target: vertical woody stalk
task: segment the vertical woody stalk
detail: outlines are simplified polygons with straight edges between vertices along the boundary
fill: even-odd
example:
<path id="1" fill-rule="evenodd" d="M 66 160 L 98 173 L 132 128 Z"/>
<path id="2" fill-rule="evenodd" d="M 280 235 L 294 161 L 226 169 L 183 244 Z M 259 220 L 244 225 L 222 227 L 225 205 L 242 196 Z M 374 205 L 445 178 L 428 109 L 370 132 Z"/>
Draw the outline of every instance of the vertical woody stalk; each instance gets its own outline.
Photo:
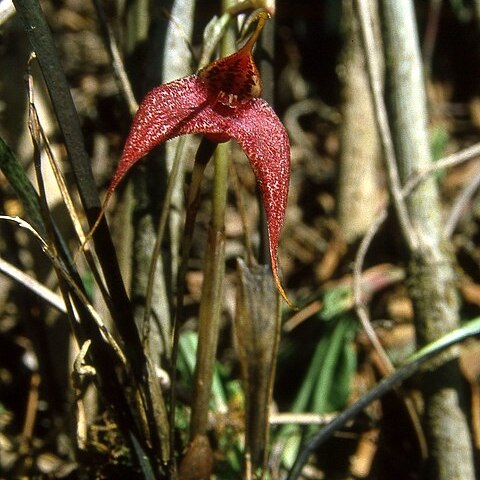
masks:
<path id="1" fill-rule="evenodd" d="M 426 102 L 413 6 L 411 0 L 385 0 L 382 4 L 383 35 L 386 64 L 386 94 L 389 124 L 392 130 L 394 147 L 401 181 L 405 183 L 410 176 L 432 163 L 426 124 Z M 415 246 L 410 243 L 409 276 L 409 290 L 414 306 L 416 333 L 419 346 L 426 345 L 459 326 L 458 303 L 453 265 L 453 256 L 449 245 L 441 234 L 441 208 L 436 182 L 432 177 L 421 184 L 406 200 Z M 449 350 L 425 371 L 422 385 L 425 403 L 425 427 L 429 450 L 428 478 L 437 480 L 474 479 L 472 450 L 467 421 L 464 410 L 464 395 L 462 379 L 458 367 L 458 349 L 454 348 Z"/>

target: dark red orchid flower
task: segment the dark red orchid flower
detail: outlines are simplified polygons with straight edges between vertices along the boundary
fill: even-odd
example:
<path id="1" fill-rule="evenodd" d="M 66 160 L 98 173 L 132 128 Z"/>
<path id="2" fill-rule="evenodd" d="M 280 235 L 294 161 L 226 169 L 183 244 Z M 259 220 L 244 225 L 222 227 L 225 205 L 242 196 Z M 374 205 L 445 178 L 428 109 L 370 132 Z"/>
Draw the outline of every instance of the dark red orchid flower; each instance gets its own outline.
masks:
<path id="1" fill-rule="evenodd" d="M 197 73 L 157 87 L 150 91 L 143 100 L 134 119 L 122 156 L 107 193 L 106 201 L 132 165 L 158 145 L 177 136 L 187 134 L 203 134 L 213 142 L 222 142 L 232 139 L 238 142 L 248 158 L 259 185 L 267 218 L 271 259 L 274 278 L 281 295 L 291 305 L 279 281 L 277 253 L 280 231 L 284 221 L 290 177 L 290 147 L 288 137 L 284 127 L 275 113 L 265 100 L 261 99 L 262 82 L 252 56 L 252 49 L 269 15 L 263 11 L 259 14 L 256 29 L 243 48 L 231 55 L 211 63 Z"/>

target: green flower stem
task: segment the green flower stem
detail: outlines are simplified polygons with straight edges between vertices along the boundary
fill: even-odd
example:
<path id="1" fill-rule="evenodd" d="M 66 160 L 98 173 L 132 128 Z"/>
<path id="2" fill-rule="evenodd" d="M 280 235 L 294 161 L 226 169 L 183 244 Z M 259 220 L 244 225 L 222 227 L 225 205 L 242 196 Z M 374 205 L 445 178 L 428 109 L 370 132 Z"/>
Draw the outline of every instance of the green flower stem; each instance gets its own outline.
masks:
<path id="1" fill-rule="evenodd" d="M 194 378 L 194 390 L 190 431 L 190 439 L 192 440 L 198 435 L 204 435 L 207 430 L 209 405 L 210 401 L 213 371 L 218 340 L 218 335 L 223 299 L 223 287 L 225 268 L 225 229 L 224 220 L 227 200 L 229 159 L 231 151 L 230 142 L 218 145 L 214 158 L 215 164 L 214 185 L 211 223 L 208 238 L 208 243 L 205 261 L 203 290 L 201 299 L 199 317 L 197 359 Z M 231 28 L 226 30 L 221 46 L 221 55 L 226 56 L 234 52 L 234 33 Z M 223 0 L 223 7 L 225 12 L 230 5 L 230 0 Z"/>
<path id="2" fill-rule="evenodd" d="M 176 365 L 178 356 L 179 340 L 179 325 L 183 318 L 185 286 L 185 279 L 188 267 L 188 261 L 193 239 L 194 226 L 200 202 L 200 188 L 205 168 L 208 162 L 216 148 L 217 144 L 211 142 L 205 138 L 203 138 L 197 151 L 187 200 L 185 226 L 182 242 L 181 255 L 181 259 L 177 276 L 176 307 L 175 317 L 172 327 L 172 339 L 171 362 L 172 366 L 171 375 L 170 404 L 170 416 L 169 420 L 170 430 L 170 462 L 172 469 L 175 463 L 174 458 L 175 447 L 174 443 L 175 431 L 176 384 Z"/>
<path id="3" fill-rule="evenodd" d="M 205 261 L 203 288 L 199 316 L 197 358 L 194 379 L 194 390 L 190 431 L 191 441 L 197 436 L 205 434 L 207 430 L 209 405 L 210 401 L 212 380 L 223 299 L 223 285 L 225 269 L 225 248 L 224 219 L 226 204 L 228 169 L 230 150 L 230 144 L 220 144 L 215 153 L 215 172 L 213 206 L 211 224 L 208 237 L 208 244 Z"/>

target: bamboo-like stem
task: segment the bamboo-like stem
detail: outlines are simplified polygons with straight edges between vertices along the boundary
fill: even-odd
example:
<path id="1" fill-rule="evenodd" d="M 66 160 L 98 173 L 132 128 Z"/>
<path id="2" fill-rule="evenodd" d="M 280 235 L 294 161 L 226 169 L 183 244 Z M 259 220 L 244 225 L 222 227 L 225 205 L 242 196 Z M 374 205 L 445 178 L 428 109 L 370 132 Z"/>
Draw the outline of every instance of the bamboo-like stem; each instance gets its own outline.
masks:
<path id="1" fill-rule="evenodd" d="M 183 191 L 185 163 L 182 158 L 182 154 L 194 140 L 191 136 L 173 139 L 165 144 L 162 149 L 153 153 L 151 161 L 146 163 L 143 169 L 135 171 L 135 207 L 133 215 L 134 233 L 132 276 L 132 297 L 134 301 L 134 311 L 137 324 L 144 334 L 143 339 L 153 363 L 160 368 L 161 359 L 170 357 L 170 345 L 171 327 L 174 309 L 173 292 L 178 268 L 184 206 Z M 158 21 L 151 11 L 147 53 L 150 61 L 145 62 L 144 77 L 138 79 L 137 86 L 149 89 L 150 86 L 168 82 L 191 74 L 191 55 L 189 44 L 193 29 L 193 20 L 194 0 L 175 0 L 172 4 L 166 21 Z M 161 242 L 161 230 L 167 231 L 168 243 Z M 141 34 L 143 27 L 136 33 Z M 159 47 L 159 41 L 164 43 Z M 147 263 L 150 267 L 144 268 Z"/>
<path id="2" fill-rule="evenodd" d="M 192 55 L 190 42 L 193 34 L 194 22 L 195 0 L 175 0 L 172 5 L 165 40 L 162 69 L 162 83 L 166 83 L 179 78 L 192 74 Z M 183 152 L 193 151 L 192 144 L 195 140 L 191 137 L 184 137 L 171 140 L 165 144 L 165 164 L 168 174 L 172 175 L 175 170 L 177 171 L 169 203 L 168 232 L 170 243 L 167 255 L 170 263 L 165 262 L 164 268 L 165 272 L 171 271 L 171 285 L 175 285 L 175 275 L 178 270 L 180 252 L 181 238 L 183 227 L 181 214 L 184 210 L 184 193 L 183 186 L 185 182 L 185 162 L 181 161 L 176 166 L 177 158 Z"/>
<path id="3" fill-rule="evenodd" d="M 451 248 L 442 235 L 441 207 L 437 185 L 431 177 L 416 188 L 405 200 L 412 231 L 403 233 L 409 247 L 409 292 L 413 302 L 417 340 L 420 346 L 434 341 L 460 325 L 455 275 Z M 382 4 L 383 35 L 386 64 L 386 95 L 388 110 L 388 119 L 393 135 L 394 147 L 401 181 L 405 182 L 415 173 L 432 163 L 426 123 L 426 101 L 413 5 L 411 0 L 385 0 Z M 466 399 L 462 377 L 458 365 L 458 351 L 452 349 L 439 358 L 432 370 L 425 374 L 422 384 L 425 404 L 425 429 L 429 450 L 427 478 L 442 480 L 461 478 L 467 480 L 474 479 L 473 454 L 465 408 Z M 409 240 L 413 235 L 417 242 L 415 247 Z"/>
<path id="4" fill-rule="evenodd" d="M 379 50 L 376 45 L 375 37 L 372 26 L 372 18 L 368 0 L 356 0 L 356 4 L 364 47 L 367 57 L 367 66 L 369 77 L 369 82 L 373 100 L 376 120 L 378 128 L 386 168 L 388 176 L 390 193 L 402 233 L 407 243 L 410 248 L 417 248 L 418 244 L 418 240 L 412 227 L 411 223 L 401 190 L 401 184 L 397 167 L 395 150 L 390 126 L 388 120 L 386 107 L 383 96 L 381 62 L 378 54 Z"/>

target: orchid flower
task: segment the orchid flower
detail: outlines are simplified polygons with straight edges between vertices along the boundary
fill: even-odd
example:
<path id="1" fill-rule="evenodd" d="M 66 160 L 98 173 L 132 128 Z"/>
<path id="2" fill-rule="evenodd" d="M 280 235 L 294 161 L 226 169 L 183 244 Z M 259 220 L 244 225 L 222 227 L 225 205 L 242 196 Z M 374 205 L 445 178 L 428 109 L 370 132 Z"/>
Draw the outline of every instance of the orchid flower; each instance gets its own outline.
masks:
<path id="1" fill-rule="evenodd" d="M 214 61 L 195 74 L 159 86 L 150 91 L 141 103 L 133 121 L 121 158 L 106 195 L 104 205 L 129 169 L 156 146 L 172 138 L 186 134 L 203 134 L 211 141 L 219 143 L 232 139 L 238 142 L 248 158 L 259 185 L 267 220 L 272 271 L 278 290 L 287 303 L 291 305 L 281 284 L 278 272 L 278 246 L 280 231 L 284 221 L 290 177 L 290 147 L 286 130 L 273 110 L 265 100 L 259 98 L 262 92 L 262 81 L 252 55 L 254 45 L 269 16 L 266 11 L 261 11 L 254 31 L 244 46 L 234 54 Z"/>

